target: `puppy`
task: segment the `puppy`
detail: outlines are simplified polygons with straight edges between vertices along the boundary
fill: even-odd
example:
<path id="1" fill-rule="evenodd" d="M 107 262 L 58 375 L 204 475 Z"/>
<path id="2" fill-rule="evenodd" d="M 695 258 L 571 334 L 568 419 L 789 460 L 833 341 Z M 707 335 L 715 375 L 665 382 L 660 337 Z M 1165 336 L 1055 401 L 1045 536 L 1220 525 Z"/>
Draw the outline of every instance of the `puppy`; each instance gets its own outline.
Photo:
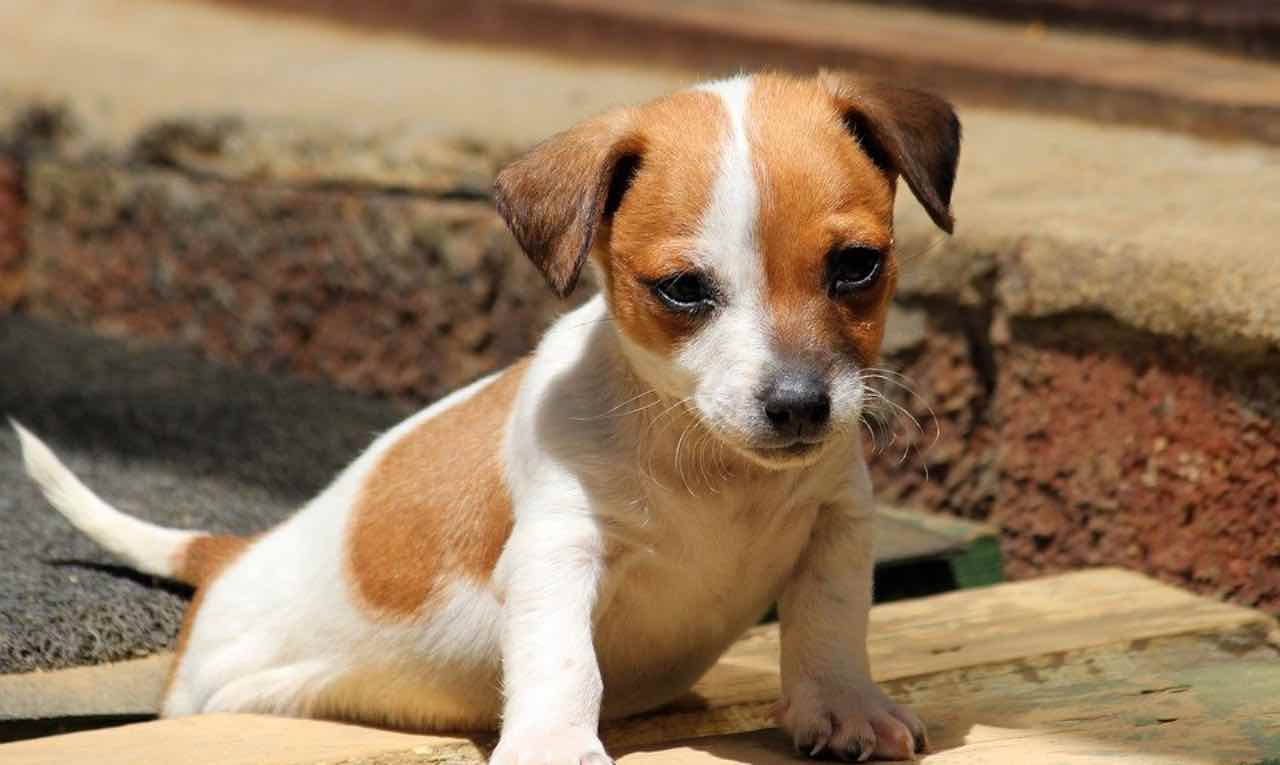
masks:
<path id="1" fill-rule="evenodd" d="M 54 506 L 79 528 L 136 569 L 196 586 L 163 702 L 164 716 L 221 711 L 336 717 L 424 729 L 502 728 L 494 763 L 607 764 L 598 721 L 653 709 L 679 696 L 775 601 L 781 619 L 781 724 L 804 752 L 852 759 L 909 757 L 926 746 L 924 725 L 872 684 L 865 645 L 871 591 L 873 499 L 858 426 L 869 391 L 863 371 L 876 360 L 895 279 L 892 214 L 897 180 L 901 177 L 938 226 L 951 231 L 950 201 L 961 131 L 951 106 L 933 95 L 827 72 L 813 79 L 758 74 L 715 82 L 593 119 L 548 140 L 502 171 L 495 184 L 496 206 L 555 293 L 568 295 L 588 261 L 595 266 L 601 293 L 555 323 L 530 357 L 448 396 L 384 434 L 315 499 L 274 529 L 248 538 L 162 528 L 122 515 L 83 486 L 40 441 L 17 425 L 28 471 Z"/>

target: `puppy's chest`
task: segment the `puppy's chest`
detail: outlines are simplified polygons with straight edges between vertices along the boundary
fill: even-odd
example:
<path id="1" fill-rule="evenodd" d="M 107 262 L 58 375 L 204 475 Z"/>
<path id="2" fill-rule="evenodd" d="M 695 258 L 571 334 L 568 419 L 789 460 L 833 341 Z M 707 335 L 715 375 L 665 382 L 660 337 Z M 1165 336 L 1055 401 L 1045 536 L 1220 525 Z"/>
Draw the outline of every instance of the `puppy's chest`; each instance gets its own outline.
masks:
<path id="1" fill-rule="evenodd" d="M 621 588 L 634 595 L 647 594 L 669 604 L 700 611 L 712 622 L 754 619 L 756 611 L 767 607 L 808 542 L 821 502 L 817 496 L 770 485 L 744 485 L 702 495 L 656 492 L 648 497 L 649 521 L 640 534 L 639 544 L 624 552 Z"/>
<path id="2" fill-rule="evenodd" d="M 755 624 L 778 595 L 810 537 L 819 508 L 819 502 L 787 500 L 776 495 L 737 491 L 703 498 L 677 494 L 651 496 L 650 519 L 610 564 L 608 601 L 596 624 L 598 656 L 606 687 L 606 712 L 610 715 L 625 714 L 666 702 L 688 688 L 745 629 Z"/>

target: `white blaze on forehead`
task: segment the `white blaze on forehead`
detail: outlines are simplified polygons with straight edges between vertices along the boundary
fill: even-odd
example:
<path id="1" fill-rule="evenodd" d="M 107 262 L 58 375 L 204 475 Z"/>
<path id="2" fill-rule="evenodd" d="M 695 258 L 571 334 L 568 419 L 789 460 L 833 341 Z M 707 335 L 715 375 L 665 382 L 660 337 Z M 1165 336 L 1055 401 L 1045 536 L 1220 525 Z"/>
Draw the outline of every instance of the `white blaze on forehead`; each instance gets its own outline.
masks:
<path id="1" fill-rule="evenodd" d="M 723 103 L 728 120 L 720 151 L 719 168 L 712 188 L 709 202 L 700 222 L 698 260 L 713 268 L 716 279 L 729 281 L 724 285 L 732 294 L 725 297 L 741 299 L 752 293 L 758 294 L 763 286 L 763 265 L 759 254 L 756 234 L 759 203 L 747 126 L 748 104 L 752 81 L 747 75 L 700 85 L 698 89 L 715 94 Z"/>
<path id="2" fill-rule="evenodd" d="M 700 89 L 718 96 L 727 118 L 720 142 L 718 167 L 708 203 L 699 223 L 697 252 L 690 254 L 711 277 L 720 291 L 720 305 L 678 354 L 678 362 L 696 381 L 693 400 L 703 419 L 717 431 L 744 442 L 763 427 L 756 394 L 772 365 L 765 294 L 765 269 L 757 233 L 760 202 L 750 138 L 748 107 L 753 80 L 745 76 L 702 85 Z"/>

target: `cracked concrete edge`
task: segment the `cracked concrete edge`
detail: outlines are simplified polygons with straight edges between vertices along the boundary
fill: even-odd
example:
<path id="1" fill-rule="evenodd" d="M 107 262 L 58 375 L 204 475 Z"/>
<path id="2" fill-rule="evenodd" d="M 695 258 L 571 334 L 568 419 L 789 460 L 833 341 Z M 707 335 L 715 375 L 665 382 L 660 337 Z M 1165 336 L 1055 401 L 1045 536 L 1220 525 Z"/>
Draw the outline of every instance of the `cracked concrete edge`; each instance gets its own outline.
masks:
<path id="1" fill-rule="evenodd" d="M 24 158 L 37 157 L 72 162 L 102 162 L 135 166 L 168 168 L 198 178 L 213 178 L 230 182 L 407 193 L 454 198 L 485 198 L 498 169 L 518 154 L 517 147 L 497 142 L 439 136 L 406 122 L 359 134 L 304 119 L 249 117 L 237 114 L 181 115 L 159 120 L 122 140 L 99 126 L 94 109 L 71 104 L 64 100 L 0 89 L 0 151 Z"/>
<path id="2" fill-rule="evenodd" d="M 360 136 L 322 125 L 279 119 L 248 120 L 239 116 L 208 118 L 181 118 L 162 122 L 144 131 L 131 145 L 129 159 L 147 164 L 171 167 L 193 175 L 236 181 L 254 181 L 313 187 L 338 187 L 468 198 L 486 198 L 498 169 L 516 155 L 512 148 L 489 143 L 425 135 L 408 124 Z"/>
<path id="3" fill-rule="evenodd" d="M 92 129 L 83 122 L 84 118 L 65 99 L 24 93 L 0 87 L 0 153 L 24 158 L 36 154 L 50 154 L 81 157 L 107 149 L 102 145 L 92 145 Z"/>
<path id="4" fill-rule="evenodd" d="M 911 211 L 900 218 L 899 249 L 908 252 L 928 251 L 929 268 L 904 269 L 897 292 L 900 300 L 926 299 L 946 301 L 968 309 L 997 312 L 1001 319 L 1036 319 L 1072 315 L 1102 315 L 1128 327 L 1156 335 L 1191 340 L 1206 348 L 1245 363 L 1273 361 L 1280 348 L 1280 300 L 1275 299 L 1280 281 L 1280 265 L 1261 258 L 1224 264 L 1217 258 L 1161 257 L 1159 253 L 1141 252 L 1125 241 L 1078 241 L 1045 232 L 968 231 L 939 242 L 937 233 Z"/>

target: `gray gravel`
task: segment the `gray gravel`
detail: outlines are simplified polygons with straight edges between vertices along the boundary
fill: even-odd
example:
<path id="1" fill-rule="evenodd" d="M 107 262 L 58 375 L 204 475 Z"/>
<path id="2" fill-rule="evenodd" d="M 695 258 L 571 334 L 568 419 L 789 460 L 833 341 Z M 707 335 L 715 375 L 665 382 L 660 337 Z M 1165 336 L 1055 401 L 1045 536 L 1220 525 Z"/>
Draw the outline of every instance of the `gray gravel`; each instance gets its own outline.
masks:
<path id="1" fill-rule="evenodd" d="M 164 525 L 244 533 L 270 527 L 321 488 L 379 432 L 403 417 L 404 408 L 293 380 L 253 375 L 209 364 L 182 352 L 107 341 L 19 317 L 0 318 L 0 412 L 16 418 L 49 442 L 85 483 L 122 510 Z M 0 440 L 0 674 L 89 664 L 144 655 L 172 645 L 189 592 L 185 588 L 124 569 L 54 512 L 22 472 L 15 436 L 5 427 Z"/>

